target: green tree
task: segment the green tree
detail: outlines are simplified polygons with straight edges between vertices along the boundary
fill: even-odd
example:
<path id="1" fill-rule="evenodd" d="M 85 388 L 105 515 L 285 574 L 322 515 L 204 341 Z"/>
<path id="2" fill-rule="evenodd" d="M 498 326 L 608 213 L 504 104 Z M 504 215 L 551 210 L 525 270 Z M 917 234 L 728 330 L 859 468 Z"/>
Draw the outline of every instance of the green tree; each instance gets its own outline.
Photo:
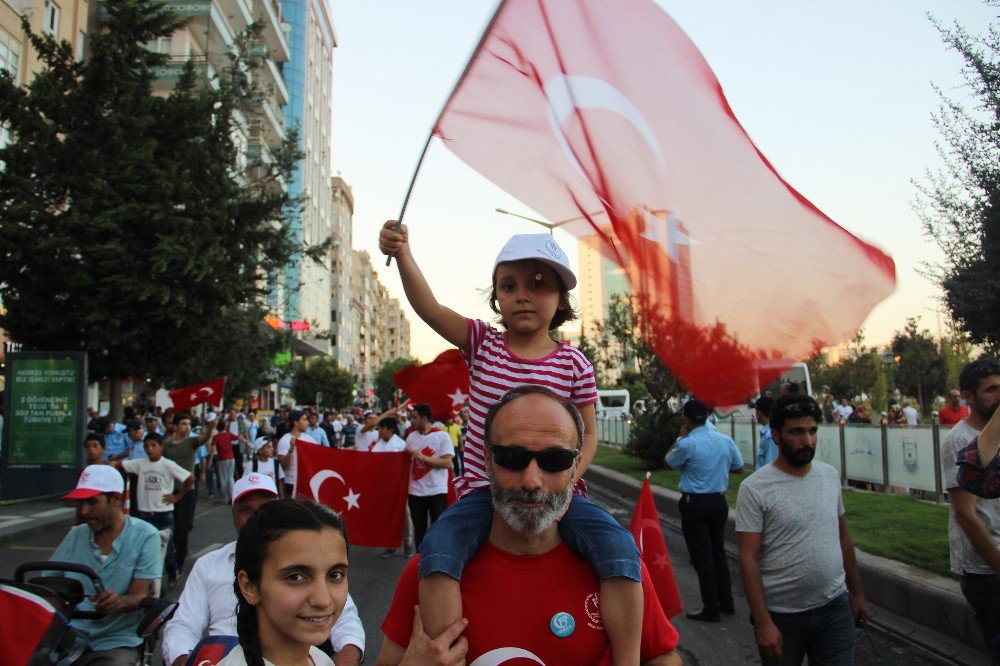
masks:
<path id="1" fill-rule="evenodd" d="M 944 393 L 947 371 L 937 343 L 927 329 L 919 330 L 919 318 L 909 318 L 903 331 L 897 332 L 890 343 L 890 349 L 899 360 L 895 375 L 896 386 L 907 395 L 916 396 L 925 415 L 930 413 L 935 396 Z"/>
<path id="2" fill-rule="evenodd" d="M 396 372 L 412 365 L 419 364 L 418 360 L 407 358 L 398 358 L 384 364 L 377 372 L 374 379 L 374 388 L 375 394 L 384 408 L 393 404 L 395 392 L 398 388 L 392 378 L 392 373 Z"/>
<path id="3" fill-rule="evenodd" d="M 4 307 L 0 325 L 26 349 L 67 349 L 88 351 L 91 378 L 111 377 L 113 406 L 121 377 L 139 375 L 175 384 L 233 372 L 241 378 L 264 374 L 270 353 L 224 360 L 236 330 L 250 349 L 267 348 L 274 335 L 260 326 L 260 303 L 269 287 L 264 279 L 303 253 L 316 257 L 326 248 L 306 248 L 292 239 L 285 222 L 300 206 L 278 183 L 289 178 L 298 155 L 294 133 L 272 162 L 253 160 L 242 168 L 233 137 L 254 115 L 255 69 L 264 63 L 252 48 L 259 25 L 240 37 L 230 64 L 212 85 L 198 85 L 193 65 L 189 61 L 170 96 L 153 96 L 152 83 L 166 56 L 149 51 L 144 45 L 171 34 L 182 24 L 164 5 L 136 0 L 103 1 L 101 26 L 91 32 L 91 57 L 78 63 L 69 44 L 44 35 L 28 34 L 45 67 L 26 88 L 17 87 L 10 76 L 0 71 L 0 120 L 13 130 L 14 141 L 0 151 L 0 294 Z"/>
<path id="4" fill-rule="evenodd" d="M 943 262 L 929 267 L 929 273 L 941 286 L 945 304 L 952 318 L 974 343 L 983 345 L 995 352 L 1000 350 L 1000 130 L 1000 24 L 992 23 L 984 35 L 974 37 L 958 24 L 949 28 L 934 20 L 944 43 L 961 55 L 965 63 L 962 71 L 974 110 L 935 87 L 942 104 L 932 119 L 943 140 L 936 146 L 944 165 L 936 171 L 927 170 L 926 183 L 916 183 L 919 192 L 913 206 L 922 219 L 926 234 L 934 240 L 944 253 Z M 1000 6 L 993 0 L 987 4 Z"/>
<path id="5" fill-rule="evenodd" d="M 625 451 L 642 458 L 657 467 L 662 466 L 663 456 L 675 440 L 683 419 L 669 409 L 669 399 L 680 395 L 683 389 L 645 341 L 639 324 L 640 318 L 635 298 L 628 296 L 614 296 L 608 305 L 608 315 L 603 324 L 597 325 L 597 340 L 594 346 L 597 350 L 597 366 L 620 373 L 626 361 L 637 368 L 636 372 L 621 373 L 622 378 L 633 382 L 632 386 L 643 386 L 656 405 L 655 410 L 648 410 L 635 421 Z"/>
<path id="6" fill-rule="evenodd" d="M 339 367 L 334 359 L 327 357 L 318 357 L 307 363 L 299 363 L 293 370 L 294 382 L 292 394 L 298 404 L 312 404 L 317 402 L 317 394 L 322 394 L 320 402 L 324 407 L 340 408 L 349 406 L 352 402 L 355 383 L 355 378 L 350 372 Z"/>

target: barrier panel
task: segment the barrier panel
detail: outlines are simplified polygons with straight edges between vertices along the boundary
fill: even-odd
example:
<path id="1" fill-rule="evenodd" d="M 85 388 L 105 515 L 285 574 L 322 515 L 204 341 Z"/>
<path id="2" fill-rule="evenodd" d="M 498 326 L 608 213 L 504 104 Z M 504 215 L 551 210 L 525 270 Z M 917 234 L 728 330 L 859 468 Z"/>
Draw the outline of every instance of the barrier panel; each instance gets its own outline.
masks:
<path id="1" fill-rule="evenodd" d="M 755 461 L 754 430 L 757 426 L 756 423 L 744 421 L 734 421 L 732 430 L 733 434 L 732 436 L 743 459 L 744 465 L 753 468 Z M 721 432 L 725 432 L 724 428 Z"/>
<path id="2" fill-rule="evenodd" d="M 890 485 L 928 491 L 936 491 L 933 434 L 930 426 L 888 426 L 887 433 L 888 466 Z"/>
<path id="3" fill-rule="evenodd" d="M 846 425 L 843 429 L 843 441 L 845 449 L 846 469 L 847 480 L 866 481 L 882 484 L 884 480 L 884 469 L 882 457 L 881 430 L 880 426 Z"/>
<path id="4" fill-rule="evenodd" d="M 842 479 L 844 476 L 843 464 L 841 449 L 840 427 L 836 425 L 821 424 L 819 427 L 817 448 L 815 458 L 835 468 Z"/>

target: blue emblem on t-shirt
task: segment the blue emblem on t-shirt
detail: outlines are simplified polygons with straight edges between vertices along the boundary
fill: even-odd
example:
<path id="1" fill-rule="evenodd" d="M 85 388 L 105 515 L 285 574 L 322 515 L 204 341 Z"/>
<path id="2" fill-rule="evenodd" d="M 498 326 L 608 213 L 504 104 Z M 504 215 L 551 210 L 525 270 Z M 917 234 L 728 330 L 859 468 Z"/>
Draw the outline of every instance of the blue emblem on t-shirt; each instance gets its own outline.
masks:
<path id="1" fill-rule="evenodd" d="M 575 621 L 572 615 L 566 612 L 559 612 L 554 615 L 550 622 L 550 629 L 555 636 L 562 638 L 569 636 L 575 631 Z"/>

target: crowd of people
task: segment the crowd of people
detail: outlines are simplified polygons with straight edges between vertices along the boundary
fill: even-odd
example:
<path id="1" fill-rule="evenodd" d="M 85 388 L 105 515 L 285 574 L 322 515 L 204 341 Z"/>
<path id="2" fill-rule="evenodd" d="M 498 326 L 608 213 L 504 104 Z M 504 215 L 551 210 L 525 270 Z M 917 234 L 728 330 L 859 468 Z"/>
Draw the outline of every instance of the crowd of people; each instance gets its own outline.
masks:
<path id="1" fill-rule="evenodd" d="M 377 664 L 461 663 L 521 655 L 542 663 L 679 664 L 677 632 L 661 609 L 632 535 L 588 498 L 582 478 L 596 451 L 596 383 L 592 365 L 579 350 L 550 338 L 549 331 L 577 316 L 567 294 L 577 281 L 561 249 L 548 234 L 515 235 L 502 249 L 493 268 L 490 302 L 504 329 L 460 315 L 438 302 L 409 250 L 407 227 L 390 222 L 381 229 L 380 248 L 395 259 L 410 303 L 421 318 L 462 352 L 470 369 L 469 403 L 461 419 L 437 424 L 428 405 L 357 414 L 283 408 L 264 423 L 252 412 L 207 413 L 194 431 L 192 415 L 181 413 L 128 414 L 123 428 L 94 414 L 95 437 L 84 443 L 89 462 L 74 492 L 83 522 L 64 541 L 74 554 L 99 568 L 118 557 L 116 582 L 98 602 L 112 615 L 132 613 L 142 585 L 160 574 L 148 556 L 159 530 L 171 531 L 164 507 L 172 507 L 173 565 L 165 563 L 168 586 L 184 568 L 198 485 L 231 507 L 237 540 L 198 559 L 164 638 L 164 657 L 171 666 L 184 664 L 202 635 L 228 635 L 237 643 L 223 664 L 359 663 L 364 651 L 364 634 L 348 591 L 348 544 L 340 518 L 324 507 L 296 498 L 296 441 L 369 452 L 410 451 L 411 463 L 407 503 L 414 530 L 403 552 L 419 551 L 402 576 L 382 628 L 385 639 Z M 869 615 L 835 470 L 812 458 L 827 408 L 804 394 L 759 399 L 755 405 L 767 445 L 740 489 L 736 506 L 740 574 L 762 663 L 853 663 L 855 624 Z M 702 608 L 687 615 L 694 621 L 718 622 L 736 610 L 723 541 L 730 473 L 745 466 L 734 442 L 713 427 L 706 404 L 692 398 L 683 405 L 684 427 L 665 463 L 681 471 L 681 528 L 699 580 Z M 1000 401 L 1000 372 L 995 364 L 963 375 L 960 397 L 970 409 L 953 441 L 979 430 Z M 961 576 L 998 576 L 1000 559 L 1000 519 L 966 533 L 977 553 L 989 541 L 996 553 L 982 553 L 992 574 L 962 566 Z M 133 663 L 135 641 L 103 640 L 98 626 L 84 663 Z M 977 583 L 967 594 L 986 636 L 999 599 Z M 448 470 L 454 469 L 458 501 L 445 511 Z M 964 531 L 968 529 L 960 500 L 952 510 Z M 856 410 L 842 403 L 836 413 L 848 420 Z M 130 492 L 115 466 L 133 477 Z M 123 515 L 129 500 L 136 515 Z M 585 618 L 565 609 L 585 609 Z"/>

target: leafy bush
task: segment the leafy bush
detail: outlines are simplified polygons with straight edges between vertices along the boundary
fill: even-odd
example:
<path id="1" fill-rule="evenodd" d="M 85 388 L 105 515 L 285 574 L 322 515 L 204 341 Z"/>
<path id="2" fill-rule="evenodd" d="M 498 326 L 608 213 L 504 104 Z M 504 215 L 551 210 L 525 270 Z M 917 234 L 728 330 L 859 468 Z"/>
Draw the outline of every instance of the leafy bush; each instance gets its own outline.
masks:
<path id="1" fill-rule="evenodd" d="M 661 405 L 656 411 L 642 414 L 634 421 L 631 431 L 629 443 L 624 447 L 625 453 L 637 456 L 659 468 L 663 466 L 663 460 L 666 453 L 673 444 L 683 422 L 683 418 L 680 414 L 670 411 L 665 405 Z"/>

